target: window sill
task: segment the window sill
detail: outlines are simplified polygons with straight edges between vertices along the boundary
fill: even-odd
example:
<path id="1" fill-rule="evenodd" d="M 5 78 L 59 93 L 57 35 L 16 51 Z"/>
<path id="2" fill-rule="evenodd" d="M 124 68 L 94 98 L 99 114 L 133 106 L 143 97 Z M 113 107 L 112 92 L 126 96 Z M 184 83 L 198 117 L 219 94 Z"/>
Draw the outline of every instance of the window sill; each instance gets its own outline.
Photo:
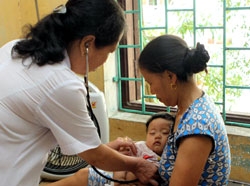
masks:
<path id="1" fill-rule="evenodd" d="M 145 123 L 150 116 L 151 115 L 146 115 L 131 113 L 116 111 L 118 112 L 114 112 L 110 117 L 112 119 L 122 120 L 130 122 L 133 121 L 131 122 Z M 232 126 L 226 125 L 226 128 L 228 135 L 234 135 L 239 136 L 250 137 L 250 128 L 246 128 L 242 127 Z"/>

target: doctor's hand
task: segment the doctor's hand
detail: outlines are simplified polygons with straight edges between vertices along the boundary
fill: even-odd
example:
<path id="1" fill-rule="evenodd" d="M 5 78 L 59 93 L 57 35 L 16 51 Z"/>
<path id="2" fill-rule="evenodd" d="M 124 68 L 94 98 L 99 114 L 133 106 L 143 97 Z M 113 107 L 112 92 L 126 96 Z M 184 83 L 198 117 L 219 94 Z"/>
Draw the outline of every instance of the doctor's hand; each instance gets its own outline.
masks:
<path id="1" fill-rule="evenodd" d="M 138 166 L 135 171 L 132 171 L 133 173 L 139 180 L 142 184 L 147 185 L 158 186 L 159 184 L 158 185 L 156 174 L 158 169 L 156 165 L 153 163 L 146 160 L 142 158 L 138 158 L 137 165 Z"/>

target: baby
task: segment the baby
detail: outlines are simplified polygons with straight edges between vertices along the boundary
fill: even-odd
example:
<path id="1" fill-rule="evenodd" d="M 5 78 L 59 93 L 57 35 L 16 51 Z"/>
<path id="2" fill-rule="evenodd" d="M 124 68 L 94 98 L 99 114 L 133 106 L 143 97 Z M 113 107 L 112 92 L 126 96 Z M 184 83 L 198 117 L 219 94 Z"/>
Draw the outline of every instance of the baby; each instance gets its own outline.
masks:
<path id="1" fill-rule="evenodd" d="M 139 141 L 135 143 L 137 148 L 137 152 L 136 157 L 142 157 L 147 160 L 153 162 L 157 166 L 166 143 L 170 132 L 172 127 L 174 123 L 174 117 L 170 114 L 166 112 L 162 112 L 154 114 L 150 117 L 146 123 L 146 141 Z M 102 177 L 91 168 L 89 168 L 88 181 L 88 186 L 95 185 L 95 186 L 110 185 L 119 186 L 124 184 L 116 182 L 112 183 L 103 177 Z M 137 178 L 130 172 L 120 171 L 118 172 L 113 172 L 113 179 L 123 181 L 134 180 Z M 130 149 L 120 149 L 119 152 L 128 155 L 132 155 Z M 108 177 L 112 177 L 112 173 L 110 174 L 104 171 L 100 172 Z M 140 183 L 136 182 L 136 185 L 140 185 Z M 135 185 L 135 183 L 131 183 L 131 185 Z M 128 139 L 127 137 L 124 139 Z M 125 184 L 128 185 L 130 184 Z"/>

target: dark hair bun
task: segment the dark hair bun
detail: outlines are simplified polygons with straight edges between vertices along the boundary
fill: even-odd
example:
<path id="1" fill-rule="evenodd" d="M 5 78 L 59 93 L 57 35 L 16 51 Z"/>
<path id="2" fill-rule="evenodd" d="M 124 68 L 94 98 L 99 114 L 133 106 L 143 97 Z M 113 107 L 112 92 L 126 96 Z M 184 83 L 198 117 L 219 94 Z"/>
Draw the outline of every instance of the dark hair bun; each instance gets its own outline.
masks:
<path id="1" fill-rule="evenodd" d="M 207 62 L 209 61 L 210 57 L 207 50 L 205 48 L 203 44 L 200 44 L 198 41 L 196 48 L 194 49 L 188 49 L 185 57 L 183 62 L 184 64 L 184 68 L 186 72 L 191 74 L 200 72 L 206 70 L 207 66 Z"/>

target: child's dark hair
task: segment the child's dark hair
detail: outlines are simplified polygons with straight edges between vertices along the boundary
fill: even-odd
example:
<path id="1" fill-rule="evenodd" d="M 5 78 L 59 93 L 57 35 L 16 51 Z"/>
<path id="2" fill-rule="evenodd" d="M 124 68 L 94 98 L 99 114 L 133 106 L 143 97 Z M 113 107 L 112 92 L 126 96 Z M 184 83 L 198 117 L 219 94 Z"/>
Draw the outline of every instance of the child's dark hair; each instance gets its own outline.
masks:
<path id="1" fill-rule="evenodd" d="M 169 113 L 167 112 L 158 112 L 160 113 L 156 113 L 151 116 L 147 121 L 146 124 L 146 133 L 148 130 L 148 128 L 151 122 L 156 119 L 159 118 L 166 119 L 164 120 L 172 121 L 174 124 L 175 118 L 175 117 Z"/>
<path id="2" fill-rule="evenodd" d="M 52 64 L 57 63 L 63 60 L 65 51 L 71 44 L 71 43 L 88 35 L 95 35 L 95 46 L 99 48 L 111 45 L 118 41 L 126 26 L 126 20 L 125 22 L 124 12 L 115 0 L 68 0 L 64 7 L 66 12 L 55 11 L 41 19 L 35 26 L 27 25 L 27 33 L 25 33 L 25 39 L 20 41 L 13 47 L 12 54 L 13 57 L 19 57 L 24 59 L 28 57 L 32 57 L 34 63 L 40 66 L 47 64 Z"/>

